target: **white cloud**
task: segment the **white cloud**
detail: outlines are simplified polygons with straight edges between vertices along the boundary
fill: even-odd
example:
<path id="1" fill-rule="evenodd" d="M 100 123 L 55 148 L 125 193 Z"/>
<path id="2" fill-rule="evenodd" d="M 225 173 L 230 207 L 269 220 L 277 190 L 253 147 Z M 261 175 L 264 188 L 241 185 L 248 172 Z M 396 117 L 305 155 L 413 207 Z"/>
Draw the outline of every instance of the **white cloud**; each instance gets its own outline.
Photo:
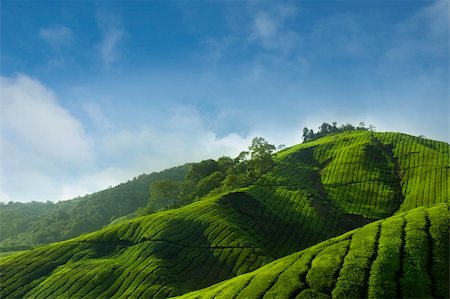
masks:
<path id="1" fill-rule="evenodd" d="M 123 129 L 108 133 L 100 141 L 99 148 L 108 160 L 116 162 L 115 166 L 124 168 L 132 168 L 140 172 L 147 172 L 151 170 L 160 170 L 177 165 L 209 158 L 216 158 L 222 155 L 235 156 L 249 145 L 249 138 L 233 133 L 220 137 L 210 130 L 200 115 L 195 109 L 184 106 L 174 108 L 166 122 L 154 123 L 152 127 L 148 125 L 135 130 L 129 130 Z"/>
<path id="2" fill-rule="evenodd" d="M 252 137 L 248 136 L 244 138 L 238 134 L 234 133 L 229 134 L 219 139 L 213 132 L 207 132 L 200 140 L 200 146 L 205 149 L 206 154 L 216 158 L 221 155 L 227 155 L 234 158 L 242 151 L 247 149 L 251 142 L 251 138 Z"/>
<path id="3" fill-rule="evenodd" d="M 102 39 L 98 45 L 98 49 L 102 60 L 103 65 L 108 69 L 112 64 L 120 59 L 120 43 L 123 39 L 125 35 L 125 31 L 123 29 L 120 21 L 118 17 L 104 10 L 98 11 L 96 16 L 97 24 L 99 28 L 102 35 Z"/>
<path id="4" fill-rule="evenodd" d="M 258 43 L 267 50 L 278 51 L 285 56 L 298 48 L 301 43 L 300 35 L 296 31 L 293 26 L 290 26 L 289 22 L 297 13 L 297 9 L 292 6 L 280 5 L 282 6 L 269 7 L 271 8 L 263 10 L 257 9 L 256 13 L 254 14 L 252 23 L 250 28 L 249 41 Z"/>
<path id="5" fill-rule="evenodd" d="M 266 13 L 258 13 L 255 18 L 253 25 L 252 37 L 263 40 L 264 41 L 268 40 L 274 37 L 277 32 L 278 28 L 277 27 L 278 25 L 273 18 L 269 17 L 270 16 Z"/>
<path id="6" fill-rule="evenodd" d="M 388 65 L 394 65 L 398 69 L 407 69 L 412 66 L 416 65 L 413 61 L 428 60 L 439 59 L 444 56 L 448 56 L 449 44 L 449 2 L 438 0 L 419 11 L 411 17 L 400 21 L 395 28 L 393 41 L 382 57 L 382 62 Z M 448 73 L 448 65 L 441 65 L 446 68 Z"/>
<path id="7" fill-rule="evenodd" d="M 364 58 L 375 53 L 378 45 L 375 38 L 364 25 L 361 15 L 348 12 L 346 13 L 338 13 L 318 19 L 311 35 L 311 45 L 313 53 L 321 56 L 322 58 L 329 59 L 341 58 L 352 59 Z"/>
<path id="8" fill-rule="evenodd" d="M 106 130 L 113 128 L 113 124 L 103 112 L 100 106 L 97 104 L 93 102 L 86 102 L 82 107 L 84 111 L 95 125 L 97 127 L 101 129 Z"/>
<path id="9" fill-rule="evenodd" d="M 62 200 L 66 200 L 92 193 L 93 192 L 102 190 L 119 184 L 125 182 L 133 177 L 143 173 L 141 172 L 137 172 L 132 169 L 123 169 L 115 167 L 107 167 L 107 168 L 94 172 L 83 175 L 74 180 L 64 182 L 59 188 L 59 195 L 53 199 Z"/>
<path id="10" fill-rule="evenodd" d="M 9 196 L 1 189 L 0 190 L 0 202 L 4 202 L 5 203 L 10 201 L 11 200 Z"/>
<path id="11" fill-rule="evenodd" d="M 139 128 L 141 129 L 130 131 L 132 130 L 121 129 L 107 134 L 103 136 L 101 140 L 99 145 L 102 152 L 106 155 L 111 156 L 120 156 L 129 153 L 127 158 L 132 158 L 135 153 L 140 152 L 151 151 L 151 144 L 156 141 L 156 134 L 151 129 L 146 127 Z M 122 161 L 125 159 L 121 159 Z"/>
<path id="12" fill-rule="evenodd" d="M 58 25 L 54 26 L 40 29 L 39 33 L 41 37 L 47 41 L 52 47 L 57 48 L 67 46 L 73 43 L 74 39 L 73 33 L 72 32 L 68 27 L 61 25 Z"/>
<path id="13" fill-rule="evenodd" d="M 82 126 L 69 112 L 59 105 L 54 94 L 39 82 L 31 78 L 24 75 L 19 75 L 13 78 L 1 77 L 0 81 L 2 101 L 1 103 L 2 115 L 2 129 L 7 138 L 14 135 L 14 140 L 42 155 L 48 156 L 54 159 L 87 159 L 90 154 L 89 144 L 83 130 Z"/>
<path id="14" fill-rule="evenodd" d="M 1 138 L 0 195 L 2 201 L 30 201 L 63 200 L 108 188 L 140 174 L 147 173 L 190 162 L 210 158 L 217 158 L 222 155 L 235 156 L 247 147 L 250 142 L 249 137 L 242 137 L 234 132 L 220 138 L 209 128 L 206 121 L 197 110 L 189 106 L 174 107 L 164 121 L 150 119 L 141 127 L 122 128 L 113 126 L 103 113 L 101 108 L 92 102 L 87 104 L 82 108 L 91 120 L 107 128 L 89 136 L 80 121 L 58 103 L 56 95 L 39 81 L 24 75 L 18 75 L 14 77 L 1 77 Z"/>
<path id="15" fill-rule="evenodd" d="M 208 38 L 202 41 L 202 45 L 206 48 L 206 55 L 202 55 L 202 60 L 206 56 L 208 63 L 217 64 L 226 54 L 226 53 L 238 40 L 236 37 L 226 36 L 218 39 L 212 38 Z"/>
<path id="16" fill-rule="evenodd" d="M 206 51 L 206 55 L 201 56 L 209 58 L 206 63 L 216 63 L 223 58 L 240 53 L 245 53 L 244 57 L 250 50 L 254 58 L 251 62 L 252 66 L 244 65 L 245 69 L 255 67 L 259 68 L 258 72 L 264 70 L 266 66 L 272 67 L 275 65 L 281 65 L 287 62 L 292 66 L 297 64 L 302 65 L 298 63 L 297 57 L 301 56 L 299 52 L 302 45 L 302 39 L 294 22 L 293 22 L 299 11 L 297 7 L 293 5 L 264 2 L 249 2 L 246 6 L 240 7 L 239 13 L 237 10 L 230 10 L 226 17 L 227 17 L 230 29 L 226 35 L 219 37 L 210 37 L 203 40 L 202 43 Z M 250 78 L 256 78 L 260 76 L 251 75 Z"/>
<path id="17" fill-rule="evenodd" d="M 437 38 L 446 38 L 448 42 L 449 20 L 449 1 L 437 0 L 425 7 L 410 19 L 403 24 L 402 23 L 400 28 L 407 32 L 413 30 L 425 29 L 429 31 L 427 32 Z"/>
<path id="18" fill-rule="evenodd" d="M 95 170 L 82 175 L 71 181 L 67 181 L 59 188 L 60 192 L 56 198 L 63 200 L 71 198 L 107 188 L 128 180 L 143 173 L 161 170 L 189 162 L 193 162 L 211 158 L 217 158 L 223 155 L 234 157 L 241 151 L 246 149 L 250 143 L 250 136 L 242 137 L 238 134 L 232 133 L 220 138 L 214 133 L 207 129 L 207 126 L 195 109 L 185 106 L 181 106 L 173 109 L 172 114 L 165 123 L 158 123 L 153 127 L 145 126 L 135 129 L 120 129 L 111 131 L 99 138 L 96 145 L 98 162 L 103 161 L 108 165 L 104 168 Z"/>
<path id="19" fill-rule="evenodd" d="M 82 124 L 60 105 L 52 92 L 36 80 L 24 75 L 18 75 L 14 77 L 0 77 L 1 97 L 1 142 L 1 189 L 13 200 L 47 200 L 46 195 L 53 194 L 54 184 L 53 177 L 64 176 L 71 172 L 78 171 L 87 167 L 93 160 L 89 137 L 85 134 Z"/>
<path id="20" fill-rule="evenodd" d="M 119 43 L 122 39 L 125 33 L 121 30 L 111 30 L 106 32 L 99 46 L 102 59 L 105 66 L 109 67 L 113 62 L 117 61 L 120 57 L 118 47 Z"/>
<path id="21" fill-rule="evenodd" d="M 428 19 L 430 28 L 436 35 L 442 36 L 447 35 L 447 39 L 450 25 L 450 15 L 449 8 L 450 10 L 450 5 L 448 1 L 444 1 L 438 0 L 440 1 L 435 1 L 435 3 L 431 5 L 424 9 L 423 14 Z"/>

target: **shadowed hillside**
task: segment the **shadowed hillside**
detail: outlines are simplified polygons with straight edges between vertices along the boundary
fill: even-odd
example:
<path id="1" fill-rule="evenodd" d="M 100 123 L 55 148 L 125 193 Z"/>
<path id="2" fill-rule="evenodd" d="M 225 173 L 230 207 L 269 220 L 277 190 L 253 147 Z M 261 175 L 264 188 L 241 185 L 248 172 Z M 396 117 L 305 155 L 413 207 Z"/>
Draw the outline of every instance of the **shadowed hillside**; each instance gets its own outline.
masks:
<path id="1" fill-rule="evenodd" d="M 57 296 L 88 298 L 141 297 L 165 297 L 183 294 L 256 269 L 284 256 L 301 250 L 370 222 L 419 207 L 448 201 L 449 144 L 428 140 L 397 133 L 376 133 L 368 131 L 356 131 L 331 135 L 281 151 L 274 156 L 275 167 L 250 186 L 205 199 L 181 208 L 157 213 L 109 226 L 99 231 L 63 242 L 39 247 L 33 250 L 0 259 L 0 265 L 3 271 L 1 297 L 34 297 L 45 298 Z M 336 253 L 329 257 L 337 260 L 330 269 L 340 269 L 343 258 L 352 244 L 350 240 L 355 232 L 340 237 L 339 242 L 327 241 Z M 329 295 L 335 288 L 327 277 L 318 286 L 310 285 L 312 290 L 304 292 L 320 291 Z M 402 228 L 394 233 L 403 240 L 402 231 L 408 232 Z M 317 270 L 307 272 L 321 277 L 319 264 Z M 364 229 L 371 231 L 378 227 L 372 223 Z M 382 231 L 374 236 L 383 235 Z"/>
<path id="2" fill-rule="evenodd" d="M 88 195 L 56 203 L 48 202 L 14 203 L 0 204 L 0 251 L 17 250 L 23 248 L 30 248 L 31 246 L 64 240 L 78 236 L 83 233 L 91 232 L 101 228 L 113 220 L 134 212 L 139 208 L 145 207 L 148 200 L 150 183 L 162 179 L 183 180 L 188 170 L 190 165 L 186 164 L 149 175 L 145 174 L 111 188 Z"/>
<path id="3" fill-rule="evenodd" d="M 181 298 L 332 298 L 424 298 L 449 298 L 449 272 L 448 265 L 449 243 L 448 208 L 447 204 L 439 204 L 426 208 L 422 207 L 375 222 L 271 263 L 253 272 L 242 275 L 202 290 L 187 294 Z"/>

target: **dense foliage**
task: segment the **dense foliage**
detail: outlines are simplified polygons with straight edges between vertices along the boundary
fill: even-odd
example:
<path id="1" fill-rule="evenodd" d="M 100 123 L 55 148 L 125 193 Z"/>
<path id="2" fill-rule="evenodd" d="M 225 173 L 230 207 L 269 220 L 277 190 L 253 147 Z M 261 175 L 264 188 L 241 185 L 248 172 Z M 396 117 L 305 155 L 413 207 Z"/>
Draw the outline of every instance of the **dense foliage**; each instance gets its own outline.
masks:
<path id="1" fill-rule="evenodd" d="M 353 125 L 348 123 L 337 126 L 337 122 L 333 122 L 331 125 L 328 123 L 324 123 L 319 127 L 317 132 L 313 132 L 315 131 L 304 126 L 303 133 L 303 142 L 307 142 L 310 141 L 315 140 L 328 135 L 342 132 L 359 130 L 360 131 L 374 131 L 375 127 L 372 125 L 366 126 L 364 122 L 360 122 L 358 126 Z"/>
<path id="2" fill-rule="evenodd" d="M 276 150 L 275 146 L 269 143 L 263 137 L 254 137 L 248 151 L 241 152 L 238 157 L 233 159 L 225 156 L 221 157 L 217 161 L 210 159 L 191 164 L 190 168 L 185 177 L 184 181 L 164 180 L 151 182 L 150 191 L 151 189 L 148 205 L 144 208 L 139 210 L 138 214 L 143 215 L 155 212 L 160 210 L 183 206 L 205 197 L 215 195 L 233 190 L 237 188 L 248 186 L 272 168 L 274 164 L 272 154 Z"/>
<path id="3" fill-rule="evenodd" d="M 163 179 L 169 179 L 173 181 L 182 181 L 190 165 L 186 165 L 177 167 L 148 175 L 142 175 L 120 185 L 95 193 L 71 200 L 54 203 L 50 202 L 42 203 L 37 202 L 25 203 L 16 203 L 12 202 L 0 204 L 0 251 L 20 250 L 35 245 L 49 243 L 67 239 L 77 236 L 83 233 L 94 231 L 101 228 L 115 219 L 134 212 L 138 209 L 146 206 L 149 195 L 149 186 L 152 182 Z"/>
<path id="4" fill-rule="evenodd" d="M 167 210 L 108 226 L 96 232 L 73 239 L 0 258 L 0 266 L 3 271 L 1 297 L 76 297 L 80 298 L 149 297 L 165 297 L 184 294 L 239 275 L 244 275 L 220 285 L 220 294 L 223 298 L 255 296 L 282 297 L 296 296 L 325 297 L 349 292 L 350 296 L 392 297 L 393 291 L 405 297 L 410 295 L 408 288 L 424 296 L 447 296 L 448 266 L 448 190 L 449 144 L 401 134 L 352 131 L 332 135 L 283 150 L 273 156 L 273 167 L 248 187 L 210 196 L 181 208 Z M 299 257 L 287 265 L 283 262 L 269 263 L 370 222 L 422 206 L 429 206 L 444 203 L 436 207 L 417 210 L 378 222 L 293 255 Z M 192 173 L 193 179 L 199 182 L 207 176 Z M 215 172 L 214 163 L 206 161 L 209 171 Z M 417 285 L 411 287 L 411 277 L 418 277 Z M 209 290 L 196 295 L 210 296 Z M 268 264 L 256 272 L 248 273 Z"/>

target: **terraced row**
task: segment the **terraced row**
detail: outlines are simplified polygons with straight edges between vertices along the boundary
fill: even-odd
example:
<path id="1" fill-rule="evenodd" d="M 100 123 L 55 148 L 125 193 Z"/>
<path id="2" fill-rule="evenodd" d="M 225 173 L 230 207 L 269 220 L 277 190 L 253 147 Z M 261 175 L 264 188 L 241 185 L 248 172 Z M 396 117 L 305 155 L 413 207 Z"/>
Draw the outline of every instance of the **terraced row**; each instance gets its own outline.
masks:
<path id="1" fill-rule="evenodd" d="M 317 200 L 330 204 L 342 213 L 347 213 L 363 215 L 368 218 L 374 218 L 369 211 L 363 211 L 363 206 L 367 209 L 372 209 L 371 204 L 377 202 L 376 198 L 373 200 L 374 195 L 382 197 L 387 193 L 381 188 L 375 188 L 369 195 L 365 190 L 369 189 L 373 185 L 374 181 L 368 181 L 367 175 L 373 175 L 369 172 L 375 167 L 364 168 L 359 165 L 363 162 L 353 158 L 358 156 L 358 151 L 363 152 L 364 147 L 359 145 L 366 145 L 358 139 L 366 140 L 367 135 L 358 134 L 357 141 L 349 142 L 348 150 L 345 147 L 333 148 L 334 142 L 330 142 L 320 143 L 316 142 L 299 146 L 296 150 L 288 154 L 281 155 L 283 163 L 277 164 L 291 171 L 287 174 L 283 173 L 283 169 L 275 168 L 273 172 L 266 175 L 265 180 L 271 182 L 279 181 L 279 178 L 289 176 L 291 182 L 297 182 L 296 187 L 309 191 L 310 195 Z M 297 170 L 296 175 L 291 172 Z M 386 210 L 383 206 L 379 209 Z M 385 173 L 390 169 L 384 169 Z M 392 214 L 395 211 L 388 211 Z M 359 199 L 354 201 L 355 197 Z M 386 199 L 391 202 L 390 198 Z"/>
<path id="2" fill-rule="evenodd" d="M 450 148 L 449 143 L 439 142 L 423 138 L 394 133 L 379 134 L 379 139 L 384 143 L 388 144 L 393 144 L 393 152 L 398 162 L 398 170 L 401 181 L 402 192 L 405 199 L 399 209 L 401 211 L 406 211 L 413 208 L 425 205 L 448 201 L 449 188 L 448 181 L 450 166 Z"/>
<path id="3" fill-rule="evenodd" d="M 353 298 L 448 298 L 449 294 L 449 229 L 448 204 L 438 204 L 427 208 L 422 207 L 370 224 L 271 263 L 253 272 L 241 275 L 237 277 L 201 290 L 186 294 L 180 298 Z"/>
<path id="4" fill-rule="evenodd" d="M 381 219 L 392 215 L 399 210 L 404 211 L 420 206 L 448 201 L 448 180 L 450 165 L 450 148 L 447 143 L 430 140 L 397 133 L 377 133 L 366 131 L 354 131 L 325 137 L 315 141 L 299 145 L 281 152 L 276 157 L 278 163 L 274 170 L 263 177 L 257 184 L 264 185 L 290 185 L 307 191 L 318 200 L 326 201 L 330 203 L 343 214 L 357 214 L 369 219 Z"/>

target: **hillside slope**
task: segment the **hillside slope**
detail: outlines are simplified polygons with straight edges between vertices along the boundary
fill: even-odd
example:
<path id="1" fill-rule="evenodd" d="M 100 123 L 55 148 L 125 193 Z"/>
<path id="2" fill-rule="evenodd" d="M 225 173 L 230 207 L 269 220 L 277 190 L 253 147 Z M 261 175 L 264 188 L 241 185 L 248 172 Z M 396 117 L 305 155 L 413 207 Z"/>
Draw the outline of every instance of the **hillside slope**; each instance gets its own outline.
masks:
<path id="1" fill-rule="evenodd" d="M 47 202 L 15 203 L 0 204 L 0 251 L 14 250 L 16 248 L 28 248 L 34 245 L 50 243 L 76 237 L 83 233 L 91 232 L 101 228 L 112 220 L 134 212 L 139 208 L 145 207 L 148 201 L 150 183 L 161 179 L 183 180 L 189 168 L 189 164 L 184 165 L 149 174 L 144 174 L 129 181 L 108 189 L 84 196 L 56 203 Z"/>
<path id="2" fill-rule="evenodd" d="M 251 186 L 229 193 L 207 198 L 191 205 L 142 217 L 107 227 L 99 231 L 70 240 L 37 248 L 31 251 L 0 259 L 0 265 L 5 275 L 1 278 L 4 287 L 0 292 L 1 297 L 46 297 L 61 295 L 87 298 L 108 297 L 164 297 L 183 294 L 256 269 L 277 259 L 371 222 L 420 206 L 448 201 L 449 144 L 418 138 L 402 134 L 357 131 L 332 135 L 284 150 L 275 156 L 275 167 Z"/>
<path id="3" fill-rule="evenodd" d="M 180 298 L 332 298 L 403 298 L 449 298 L 449 218 L 447 204 L 438 204 L 428 208 L 422 207 L 369 224 L 340 236 L 326 241 L 307 249 L 271 263 L 253 272 L 244 274 L 202 290 L 186 294 Z"/>

